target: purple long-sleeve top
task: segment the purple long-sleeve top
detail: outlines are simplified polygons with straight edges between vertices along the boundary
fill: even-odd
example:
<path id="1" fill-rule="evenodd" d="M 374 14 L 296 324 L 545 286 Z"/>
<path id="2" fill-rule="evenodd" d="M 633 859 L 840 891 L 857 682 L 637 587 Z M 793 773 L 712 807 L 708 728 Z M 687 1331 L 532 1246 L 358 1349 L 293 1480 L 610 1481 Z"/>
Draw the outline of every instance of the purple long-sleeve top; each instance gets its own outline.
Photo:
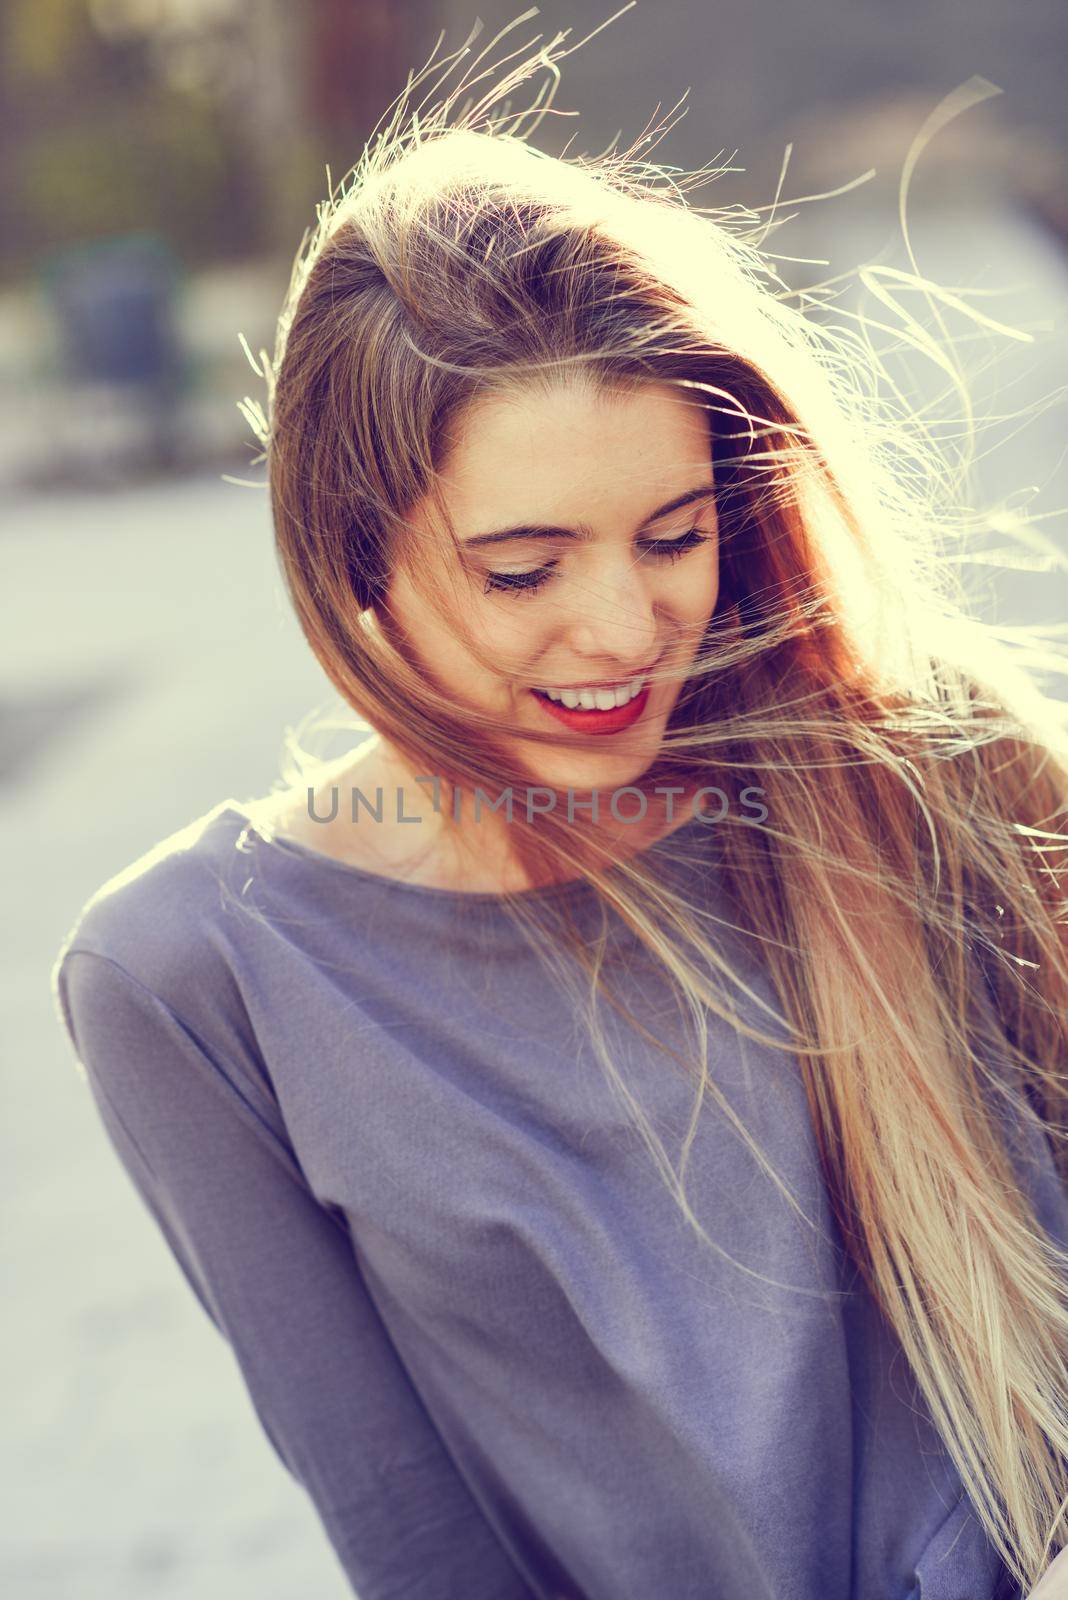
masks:
<path id="1" fill-rule="evenodd" d="M 308 1493 L 354 1590 L 365 1600 L 1000 1600 L 1017 1595 L 980 1526 L 895 1341 L 844 1253 L 831 1212 L 796 1058 L 709 1015 L 711 1076 L 797 1199 L 800 1216 L 754 1159 L 720 1107 L 706 1101 L 690 1160 L 686 1192 L 718 1250 L 697 1241 L 602 1070 L 571 1003 L 496 896 L 401 883 L 249 826 L 252 808 L 227 799 L 100 888 L 67 935 L 52 974 L 58 1005 L 112 1144 L 207 1314 L 232 1346 L 255 1411 L 276 1454 Z M 676 1157 L 693 1100 L 693 1080 L 608 1007 L 602 1015 L 619 1068 Z M 609 914 L 611 960 L 627 963 L 627 1002 L 658 1038 L 673 1038 L 670 987 L 619 919 Z M 720 908 L 714 829 L 698 817 L 652 849 L 714 915 Z M 1020 1128 L 1016 1156 L 1046 1228 L 1068 1245 L 1068 1201 L 1038 1119 Z M 577 882 L 526 894 L 538 914 L 567 910 L 593 934 L 601 917 L 593 890 Z M 759 998 L 775 998 L 754 953 L 724 924 L 717 937 Z"/>

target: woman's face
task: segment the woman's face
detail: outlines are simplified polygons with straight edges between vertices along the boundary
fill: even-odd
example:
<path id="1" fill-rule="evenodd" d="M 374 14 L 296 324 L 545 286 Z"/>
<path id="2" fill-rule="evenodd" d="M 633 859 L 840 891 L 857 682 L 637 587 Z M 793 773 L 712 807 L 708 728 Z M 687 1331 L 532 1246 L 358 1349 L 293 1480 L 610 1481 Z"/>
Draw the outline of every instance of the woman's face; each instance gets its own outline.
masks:
<path id="1" fill-rule="evenodd" d="M 445 618 L 417 593 L 404 567 L 395 574 L 388 596 L 389 617 L 408 657 L 460 704 L 500 718 L 509 728 L 553 733 L 554 746 L 518 742 L 515 752 L 536 783 L 558 789 L 607 790 L 635 781 L 653 763 L 681 684 L 717 602 L 717 527 L 708 426 L 705 411 L 671 386 L 649 383 L 634 391 L 596 389 L 576 381 L 543 393 L 488 397 L 471 405 L 460 420 L 442 475 L 442 498 L 460 546 L 459 555 L 426 503 L 413 509 L 413 553 L 437 591 L 458 595 L 468 624 L 490 662 L 509 668 L 516 681 L 480 664 Z M 679 675 L 641 688 L 645 672 L 653 666 Z"/>

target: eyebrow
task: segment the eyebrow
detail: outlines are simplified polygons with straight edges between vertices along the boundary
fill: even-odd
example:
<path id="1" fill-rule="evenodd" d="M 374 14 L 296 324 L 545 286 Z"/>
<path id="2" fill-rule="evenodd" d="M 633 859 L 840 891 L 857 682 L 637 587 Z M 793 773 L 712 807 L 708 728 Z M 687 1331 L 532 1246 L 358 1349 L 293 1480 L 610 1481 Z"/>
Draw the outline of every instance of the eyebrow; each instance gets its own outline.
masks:
<path id="1" fill-rule="evenodd" d="M 568 527 L 536 524 L 519 524 L 469 537 L 461 542 L 464 548 L 483 547 L 520 539 L 580 540 L 589 537 L 588 531 Z M 712 484 L 705 484 L 686 491 L 660 506 L 646 518 L 637 531 L 641 531 L 671 513 L 714 496 L 717 487 Z"/>

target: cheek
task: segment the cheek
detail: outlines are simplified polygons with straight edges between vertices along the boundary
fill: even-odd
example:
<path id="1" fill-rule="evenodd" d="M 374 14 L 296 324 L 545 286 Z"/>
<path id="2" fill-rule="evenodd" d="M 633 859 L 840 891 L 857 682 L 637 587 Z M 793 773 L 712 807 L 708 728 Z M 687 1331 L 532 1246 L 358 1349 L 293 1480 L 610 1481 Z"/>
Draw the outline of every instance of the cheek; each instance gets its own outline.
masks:
<path id="1" fill-rule="evenodd" d="M 511 687 L 502 675 L 511 672 L 523 680 L 530 662 L 537 659 L 542 649 L 541 640 L 548 624 L 543 600 L 519 596 L 484 602 L 477 616 L 470 619 L 480 650 L 484 652 L 488 668 L 480 668 L 480 677 L 492 676 L 506 691 Z"/>
<path id="2" fill-rule="evenodd" d="M 487 610 L 476 608 L 463 620 L 471 636 L 471 646 L 446 629 L 440 629 L 433 635 L 436 670 L 448 678 L 454 692 L 470 707 L 492 713 L 507 708 L 513 696 L 523 694 L 526 670 L 536 653 L 537 632 L 533 620 L 525 624 L 516 615 L 522 605 L 520 600 Z M 514 673 L 519 682 L 511 683 L 508 673 Z"/>
<path id="3" fill-rule="evenodd" d="M 708 622 L 715 610 L 719 587 L 718 561 L 713 559 L 702 564 L 696 562 L 686 571 L 680 562 L 673 574 L 671 587 L 673 608 L 677 617 L 689 628 L 701 629 Z"/>
<path id="4" fill-rule="evenodd" d="M 463 635 L 463 628 L 471 629 L 478 648 L 486 649 L 486 643 L 480 619 L 468 610 L 462 621 L 448 609 L 442 610 L 418 590 L 406 576 L 399 576 L 392 587 L 389 605 L 395 631 L 405 642 L 407 655 L 435 678 L 448 680 L 453 691 L 462 690 L 470 681 L 483 675 L 483 670 L 468 648 Z M 459 607 L 465 604 L 466 597 L 458 595 L 455 602 Z"/>

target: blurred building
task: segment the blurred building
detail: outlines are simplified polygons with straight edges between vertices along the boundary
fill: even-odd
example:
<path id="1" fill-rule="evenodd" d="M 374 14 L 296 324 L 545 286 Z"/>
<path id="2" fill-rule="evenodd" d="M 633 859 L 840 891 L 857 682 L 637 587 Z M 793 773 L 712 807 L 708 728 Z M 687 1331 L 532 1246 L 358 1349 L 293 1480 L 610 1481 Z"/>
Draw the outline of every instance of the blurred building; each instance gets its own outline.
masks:
<path id="1" fill-rule="evenodd" d="M 268 347 L 294 252 L 330 177 L 341 180 L 411 69 L 460 49 L 481 16 L 466 65 L 509 23 L 516 23 L 493 54 L 498 57 L 570 28 L 569 46 L 609 22 L 566 61 L 554 109 L 536 136 L 546 147 L 596 152 L 619 136 L 622 149 L 689 90 L 687 113 L 653 157 L 691 168 L 718 157 L 735 168 L 702 203 L 748 205 L 771 201 L 787 145 L 792 146 L 786 197 L 847 184 L 874 166 L 870 202 L 892 218 L 896 184 L 909 146 L 934 105 L 976 74 L 1003 90 L 939 133 L 923 156 L 919 201 L 993 190 L 1024 204 L 1062 237 L 1068 237 L 1068 103 L 1060 87 L 1068 42 L 1068 9 L 1057 0 L 1038 0 L 1011 15 L 996 0 L 901 0 L 895 7 L 875 0 L 751 0 L 746 7 L 699 0 L 644 0 L 613 20 L 613 0 L 550 0 L 524 22 L 516 0 L 193 0 L 6 0 L 0 27 L 0 481 L 121 476 L 129 469 L 241 455 L 246 434 L 235 404 L 252 381 L 237 336 Z M 120 443 L 148 410 L 120 387 L 88 389 L 69 352 L 78 342 L 57 312 L 55 284 L 77 275 L 86 249 L 130 238 L 168 254 L 173 262 L 173 305 L 159 310 L 160 328 L 170 315 L 183 356 L 173 393 L 174 438 Z M 131 282 L 130 293 L 144 311 L 148 288 Z"/>
<path id="2" fill-rule="evenodd" d="M 423 64 L 443 33 L 440 55 L 460 48 L 479 16 L 484 24 L 471 56 L 523 10 L 502 0 L 267 0 L 7 0 L 0 23 L 0 280 L 20 277 L 52 249 L 112 232 L 160 231 L 190 266 L 290 248 L 323 186 L 326 164 L 340 177 L 411 68 Z M 891 157 L 934 103 L 974 73 L 990 78 L 1005 94 L 962 134 L 978 166 L 1011 166 L 1019 182 L 1064 183 L 1057 160 L 1068 145 L 1068 102 L 1061 87 L 1068 44 L 1068 10 L 1057 0 L 1038 0 L 1010 15 L 998 0 L 902 0 L 892 7 L 878 0 L 752 0 L 744 7 L 697 0 L 641 0 L 567 60 L 557 106 L 583 115 L 546 121 L 539 137 L 551 146 L 578 132 L 579 147 L 598 148 L 618 133 L 634 137 L 659 103 L 666 109 L 688 87 L 690 111 L 672 139 L 671 159 L 695 165 L 722 149 L 751 170 L 776 162 L 791 141 L 798 170 L 839 168 L 843 175 L 873 155 Z M 573 45 L 613 15 L 612 0 L 548 0 L 537 15 L 514 27 L 498 53 L 569 27 Z"/>

